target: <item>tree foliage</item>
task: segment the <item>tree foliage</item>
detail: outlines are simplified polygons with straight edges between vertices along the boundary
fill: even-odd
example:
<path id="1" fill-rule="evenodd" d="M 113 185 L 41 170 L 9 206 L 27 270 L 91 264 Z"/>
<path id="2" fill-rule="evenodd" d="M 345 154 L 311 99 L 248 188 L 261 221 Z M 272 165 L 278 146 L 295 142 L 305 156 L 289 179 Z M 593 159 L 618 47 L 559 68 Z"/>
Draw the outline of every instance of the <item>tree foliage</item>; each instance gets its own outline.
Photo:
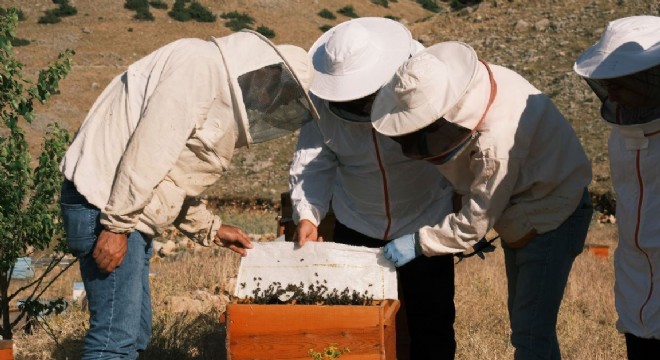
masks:
<path id="1" fill-rule="evenodd" d="M 34 104 L 47 102 L 51 96 L 59 92 L 58 84 L 70 71 L 73 52 L 67 49 L 55 62 L 40 71 L 36 82 L 23 76 L 22 69 L 24 65 L 15 59 L 12 46 L 19 15 L 15 9 L 10 9 L 5 15 L 0 17 L 0 133 L 0 313 L 1 317 L 0 334 L 4 339 L 11 339 L 13 329 L 26 314 L 32 303 L 38 301 L 45 291 L 70 265 L 64 268 L 59 266 L 65 251 L 58 203 L 61 178 L 58 166 L 69 140 L 69 133 L 56 123 L 50 124 L 44 138 L 42 150 L 34 167 L 21 119 L 29 125 L 35 117 Z M 10 293 L 9 287 L 17 258 L 47 251 L 57 254 L 50 257 L 50 262 L 38 276 L 23 283 Z M 9 321 L 9 305 L 20 296 L 24 305 L 17 319 Z"/>

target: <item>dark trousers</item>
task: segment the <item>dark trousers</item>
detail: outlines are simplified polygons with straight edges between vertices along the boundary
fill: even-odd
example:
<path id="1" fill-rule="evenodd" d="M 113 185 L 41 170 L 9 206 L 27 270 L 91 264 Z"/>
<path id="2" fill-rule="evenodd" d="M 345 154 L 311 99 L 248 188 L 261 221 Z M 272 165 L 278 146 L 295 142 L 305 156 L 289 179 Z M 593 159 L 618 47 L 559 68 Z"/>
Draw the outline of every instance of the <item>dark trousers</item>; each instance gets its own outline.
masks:
<path id="1" fill-rule="evenodd" d="M 641 338 L 628 333 L 625 334 L 628 360 L 657 360 L 660 356 L 660 339 L 651 339 Z"/>
<path id="2" fill-rule="evenodd" d="M 452 255 L 430 257 L 422 256 L 397 269 L 399 281 L 399 287 L 402 291 L 403 302 L 407 316 L 408 330 L 410 338 L 410 360 L 437 360 L 454 359 L 456 345 L 453 325 L 455 318 L 454 291 L 454 261 Z M 385 242 L 379 239 L 371 238 L 349 228 L 337 221 L 335 224 L 333 237 L 334 242 L 374 248 L 383 246 Z"/>

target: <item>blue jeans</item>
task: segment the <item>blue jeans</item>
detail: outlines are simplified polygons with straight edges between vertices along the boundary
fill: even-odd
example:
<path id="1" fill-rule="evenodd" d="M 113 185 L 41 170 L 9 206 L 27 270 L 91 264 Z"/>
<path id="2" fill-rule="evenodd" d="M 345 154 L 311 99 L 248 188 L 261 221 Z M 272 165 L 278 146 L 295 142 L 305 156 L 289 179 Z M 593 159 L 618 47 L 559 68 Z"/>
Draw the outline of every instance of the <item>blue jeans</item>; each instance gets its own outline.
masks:
<path id="1" fill-rule="evenodd" d="M 92 255 L 99 234 L 102 229 L 99 209 L 88 203 L 71 182 L 65 180 L 62 187 L 61 207 L 68 248 L 79 260 L 80 269 L 88 300 L 90 315 L 90 327 L 84 339 L 82 360 L 105 360 L 136 359 L 140 351 L 144 350 L 149 342 L 152 326 L 152 314 L 149 284 L 149 265 L 152 252 L 151 240 L 136 230 L 128 238 L 128 250 L 120 266 L 110 274 L 100 272 Z"/>
<path id="2" fill-rule="evenodd" d="M 586 190 L 581 203 L 568 219 L 555 230 L 535 236 L 527 245 L 521 248 L 512 249 L 503 244 L 508 285 L 508 306 L 511 329 L 511 341 L 515 349 L 514 360 L 536 359 L 555 360 L 562 359 L 556 333 L 556 327 L 558 312 L 570 271 L 574 260 L 583 250 L 585 240 L 593 212 L 590 196 Z"/>

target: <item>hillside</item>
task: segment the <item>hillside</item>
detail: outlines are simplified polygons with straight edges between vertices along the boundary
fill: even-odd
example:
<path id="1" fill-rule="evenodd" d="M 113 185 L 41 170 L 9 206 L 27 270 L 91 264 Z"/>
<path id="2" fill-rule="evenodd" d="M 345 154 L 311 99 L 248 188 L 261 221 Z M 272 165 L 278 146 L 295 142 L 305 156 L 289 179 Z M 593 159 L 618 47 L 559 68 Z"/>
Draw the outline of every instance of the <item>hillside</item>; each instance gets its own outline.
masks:
<path id="1" fill-rule="evenodd" d="M 368 0 L 343 1 L 333 0 L 199 0 L 216 15 L 233 11 L 249 14 L 255 19 L 254 27 L 263 25 L 275 31 L 274 43 L 290 43 L 308 48 L 322 32 L 319 28 L 324 25 L 332 25 L 350 19 L 336 11 L 350 4 L 358 16 L 392 16 L 408 26 L 416 39 L 427 45 L 446 40 L 460 40 L 470 43 L 482 58 L 518 71 L 540 89 L 551 96 L 576 129 L 593 163 L 595 177 L 590 189 L 598 194 L 611 191 L 605 144 L 609 129 L 598 117 L 598 104 L 585 85 L 572 71 L 572 63 L 581 51 L 596 40 L 608 20 L 635 14 L 660 14 L 660 5 L 644 0 L 491 0 L 453 12 L 448 2 L 437 1 L 441 12 L 436 13 L 426 10 L 417 2 L 410 0 L 389 1 L 387 9 Z M 123 71 L 129 64 L 168 42 L 184 37 L 218 37 L 231 33 L 220 18 L 216 23 L 180 22 L 172 20 L 166 10 L 150 9 L 155 18 L 154 22 L 133 20 L 134 12 L 123 8 L 124 0 L 77 0 L 69 2 L 79 10 L 77 15 L 64 18 L 57 24 L 38 24 L 37 20 L 45 11 L 56 7 L 51 0 L 1 0 L 0 7 L 17 6 L 23 11 L 28 19 L 20 23 L 17 36 L 31 41 L 29 45 L 16 48 L 17 57 L 27 65 L 26 70 L 40 68 L 67 47 L 75 50 L 74 66 L 70 76 L 62 83 L 61 93 L 45 108 L 39 110 L 37 119 L 28 132 L 36 152 L 46 122 L 57 121 L 73 132 L 78 127 L 94 100 L 113 77 Z M 287 170 L 296 138 L 292 136 L 239 151 L 233 161 L 232 167 L 219 184 L 207 193 L 212 197 L 276 200 L 287 187 Z M 337 18 L 331 21 L 317 15 L 321 9 L 329 9 Z"/>

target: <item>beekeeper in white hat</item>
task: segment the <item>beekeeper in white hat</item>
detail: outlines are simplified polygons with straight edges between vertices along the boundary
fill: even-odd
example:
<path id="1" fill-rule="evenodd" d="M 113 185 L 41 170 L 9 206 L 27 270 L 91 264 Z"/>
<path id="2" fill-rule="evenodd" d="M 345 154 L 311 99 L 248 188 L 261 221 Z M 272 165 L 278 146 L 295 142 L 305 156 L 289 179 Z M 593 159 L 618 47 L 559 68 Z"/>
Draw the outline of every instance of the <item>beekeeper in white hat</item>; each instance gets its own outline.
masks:
<path id="1" fill-rule="evenodd" d="M 297 224 L 296 241 L 302 246 L 308 241 L 320 241 L 317 227 L 328 211 L 331 199 L 336 220 L 332 241 L 379 248 L 392 239 L 436 223 L 451 210 L 451 188 L 434 167 L 422 161 L 412 161 L 401 154 L 398 143 L 372 130 L 370 119 L 371 105 L 378 91 L 389 80 L 400 65 L 422 47 L 402 24 L 386 18 L 359 18 L 339 24 L 322 35 L 309 50 L 316 71 L 310 91 L 312 99 L 320 115 L 319 120 L 305 124 L 301 130 L 290 172 L 290 181 L 294 220 Z M 455 351 L 454 329 L 454 274 L 452 256 L 421 258 L 399 269 L 399 273 L 411 342 L 411 359 L 453 359 Z M 421 193 L 417 189 L 428 189 L 428 193 Z"/>
<path id="2" fill-rule="evenodd" d="M 247 235 L 241 229 L 222 223 L 220 217 L 208 210 L 200 194 L 221 178 L 222 173 L 229 165 L 235 148 L 289 134 L 317 115 L 306 93 L 313 75 L 310 57 L 302 48 L 290 45 L 276 46 L 256 32 L 245 31 L 211 40 L 182 39 L 164 46 L 129 66 L 127 70 L 113 79 L 94 104 L 76 135 L 61 164 L 65 179 L 62 189 L 61 205 L 68 247 L 78 257 L 90 311 L 90 325 L 84 340 L 82 359 L 135 359 L 147 346 L 151 333 L 151 302 L 149 288 L 149 262 L 152 252 L 152 238 L 171 225 L 204 246 L 215 244 L 227 247 L 245 256 L 251 245 Z"/>
<path id="3" fill-rule="evenodd" d="M 660 224 L 657 219 L 660 189 L 660 76 L 660 16 L 632 16 L 612 21 L 608 24 L 599 41 L 579 56 L 574 65 L 575 71 L 585 79 L 602 102 L 601 115 L 612 127 L 608 146 L 612 181 L 617 195 L 616 211 L 619 241 L 615 254 L 615 302 L 619 318 L 616 324 L 617 329 L 625 335 L 629 359 L 647 359 L 660 353 L 660 279 L 657 275 L 660 270 Z"/>
<path id="4" fill-rule="evenodd" d="M 460 209 L 437 223 L 396 239 L 385 246 L 385 256 L 399 266 L 421 255 L 432 256 L 462 252 L 481 240 L 492 227 L 503 240 L 509 295 L 509 312 L 516 359 L 561 359 L 555 328 L 557 316 L 565 285 L 574 259 L 582 250 L 593 209 L 586 188 L 592 178 L 590 164 L 572 128 L 549 99 L 514 71 L 478 60 L 475 51 L 466 43 L 449 41 L 436 44 L 417 54 L 398 69 L 392 80 L 379 93 L 371 110 L 374 129 L 399 143 L 405 156 L 434 163 L 461 197 Z"/>

